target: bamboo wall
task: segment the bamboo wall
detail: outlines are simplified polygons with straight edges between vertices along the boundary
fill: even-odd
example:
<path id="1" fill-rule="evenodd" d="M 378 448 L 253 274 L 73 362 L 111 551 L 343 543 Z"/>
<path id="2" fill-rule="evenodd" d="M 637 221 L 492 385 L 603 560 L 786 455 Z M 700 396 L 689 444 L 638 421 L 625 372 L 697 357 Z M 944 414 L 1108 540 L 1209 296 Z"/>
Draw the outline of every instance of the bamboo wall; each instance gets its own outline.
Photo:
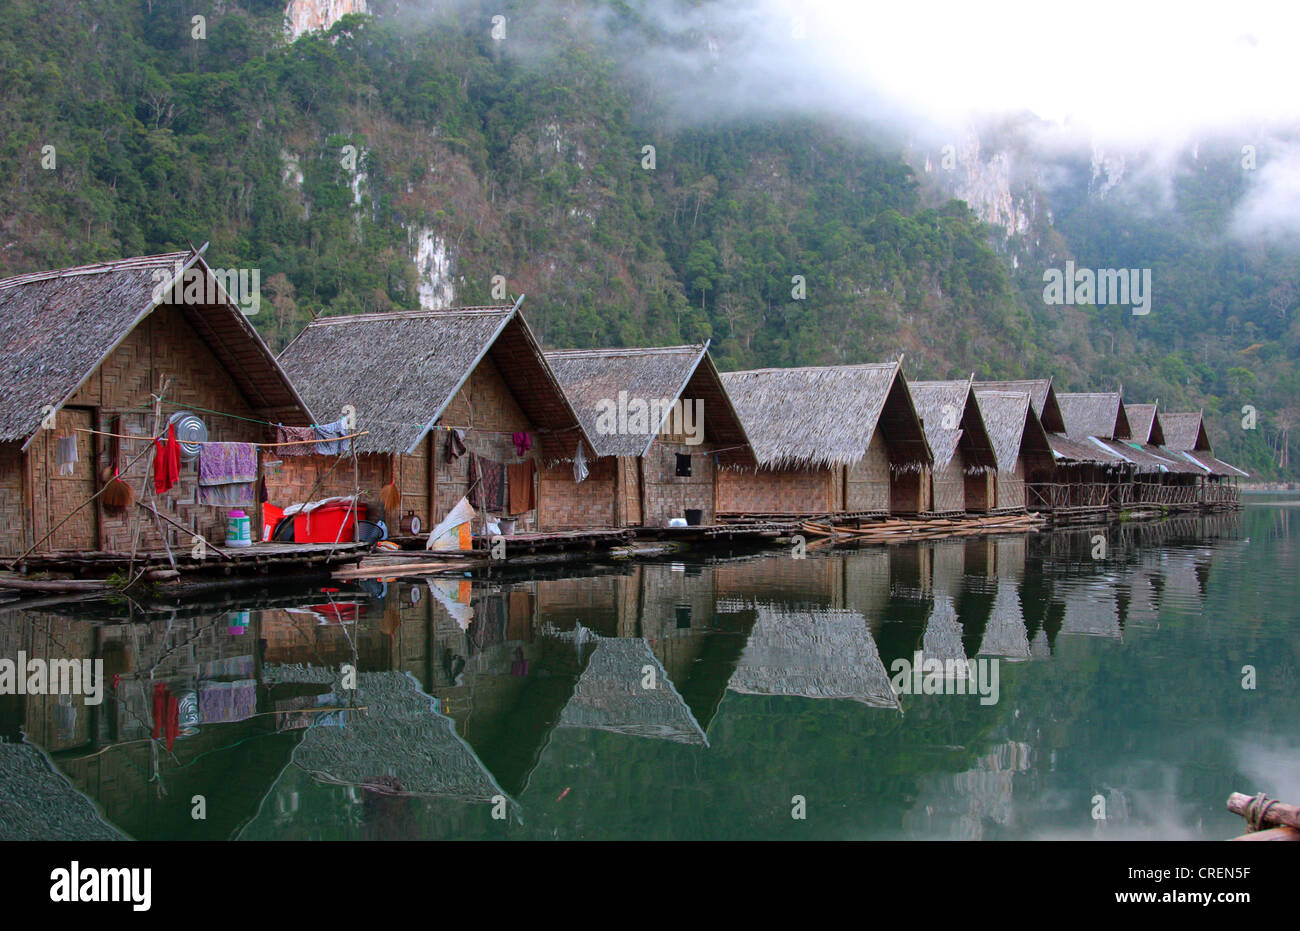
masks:
<path id="1" fill-rule="evenodd" d="M 964 476 L 965 510 L 973 513 L 984 512 L 992 509 L 996 500 L 995 473 L 991 471 L 976 473 L 969 473 Z"/>
<path id="2" fill-rule="evenodd" d="M 965 458 L 959 447 L 945 466 L 936 465 L 931 472 L 932 503 L 929 510 L 936 513 L 951 512 L 965 512 L 966 506 Z"/>
<path id="3" fill-rule="evenodd" d="M 435 429 L 426 436 L 412 453 L 391 456 L 387 453 L 358 455 L 361 497 L 371 518 L 386 520 L 390 535 L 401 534 L 400 521 L 410 511 L 420 518 L 423 534 L 431 530 L 469 490 L 470 456 L 465 455 L 448 464 L 445 456 L 448 430 Z M 465 440 L 466 451 L 488 459 L 510 463 L 518 461 L 510 433 L 531 431 L 534 445 L 525 456 L 530 459 L 536 456 L 537 430 L 520 409 L 501 372 L 489 356 L 483 359 L 445 411 L 439 424 L 468 429 Z M 304 501 L 310 492 L 313 499 L 353 494 L 354 486 L 352 459 L 346 456 L 313 494 L 317 481 L 335 465 L 338 456 L 280 456 L 280 472 L 267 475 L 268 494 L 272 503 L 280 507 Z M 403 496 L 397 515 L 386 515 L 379 497 L 380 488 L 395 478 Z M 535 528 L 536 511 L 518 516 L 517 532 Z M 358 429 L 365 429 L 364 417 L 359 418 Z M 432 483 L 429 463 L 433 463 Z"/>
<path id="4" fill-rule="evenodd" d="M 114 459 L 123 467 L 146 448 L 146 443 L 74 432 L 78 425 L 106 431 L 120 425 L 114 432 L 152 436 L 153 422 L 151 393 L 157 391 L 162 378 L 170 379 L 161 423 L 178 408 L 191 409 L 207 423 L 210 441 L 261 442 L 268 437 L 234 381 L 186 320 L 180 307 L 163 305 L 132 331 L 91 375 L 58 414 L 55 431 L 39 431 L 22 457 L 11 444 L 0 458 L 0 493 L 12 503 L 21 484 L 21 508 L 5 508 L 0 529 L 0 547 L 7 556 L 21 553 L 102 486 L 105 473 L 111 476 Z M 132 546 L 138 508 L 110 514 L 98 501 L 76 514 L 38 553 L 67 549 L 129 551 Z M 189 548 L 192 533 L 217 542 L 224 538 L 226 510 L 197 504 L 197 463 L 182 463 L 180 482 L 157 501 L 159 511 L 192 531 L 167 530 L 171 546 Z M 59 476 L 56 464 L 56 438 L 62 433 L 77 436 L 79 461 L 72 477 Z M 121 477 L 135 489 L 137 499 L 146 483 L 152 488 L 151 455 L 146 454 L 131 469 L 122 468 Z M 140 549 L 162 549 L 162 543 L 152 516 L 140 521 Z M 233 414 L 237 417 L 213 415 L 199 408 Z"/>
<path id="5" fill-rule="evenodd" d="M 918 514 L 928 510 L 930 498 L 930 489 L 929 466 L 921 469 L 890 470 L 890 513 L 904 515 Z"/>
<path id="6" fill-rule="evenodd" d="M 1011 472 L 1000 470 L 996 473 L 996 507 L 1001 510 L 1008 509 L 1022 509 L 1026 508 L 1025 475 L 1023 461 L 1017 457 L 1015 470 Z"/>
<path id="7" fill-rule="evenodd" d="M 837 472 L 828 468 L 788 469 L 777 470 L 762 468 L 757 470 L 737 469 L 717 469 L 716 476 L 717 512 L 727 514 L 825 514 L 831 512 L 833 485 Z"/>
<path id="8" fill-rule="evenodd" d="M 541 472 L 538 489 L 539 522 L 542 530 L 600 529 L 618 527 L 617 501 L 619 460 L 614 457 L 602 457 L 587 462 L 589 472 L 588 477 L 580 484 L 574 482 L 572 462 L 561 462 Z"/>
<path id="9" fill-rule="evenodd" d="M 643 521 L 646 526 L 666 526 L 672 517 L 684 517 L 686 508 L 699 508 L 702 512 L 702 524 L 714 524 L 714 480 L 715 468 L 711 452 L 714 446 L 710 444 L 688 445 L 684 443 L 658 439 L 652 444 L 646 456 L 642 458 L 642 503 Z M 691 459 L 691 476 L 676 476 L 676 454 L 690 455 Z"/>
<path id="10" fill-rule="evenodd" d="M 848 468 L 845 483 L 844 510 L 849 513 L 868 512 L 886 513 L 890 510 L 891 484 L 888 455 L 880 430 L 875 430 L 865 456 L 856 463 Z"/>

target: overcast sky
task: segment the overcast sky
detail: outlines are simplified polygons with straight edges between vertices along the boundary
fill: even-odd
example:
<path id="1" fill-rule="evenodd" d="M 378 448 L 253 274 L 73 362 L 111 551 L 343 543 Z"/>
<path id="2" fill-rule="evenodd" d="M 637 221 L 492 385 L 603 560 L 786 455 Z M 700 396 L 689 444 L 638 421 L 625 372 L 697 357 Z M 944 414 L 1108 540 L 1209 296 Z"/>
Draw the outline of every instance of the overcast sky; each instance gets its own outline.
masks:
<path id="1" fill-rule="evenodd" d="M 897 0 L 759 0 L 769 13 L 759 40 L 777 52 L 786 45 L 799 70 L 813 69 L 824 82 L 868 93 L 917 116 L 947 122 L 973 114 L 1028 109 L 1044 119 L 1081 125 L 1092 136 L 1115 141 L 1173 140 L 1204 132 L 1250 129 L 1262 123 L 1294 122 L 1300 114 L 1300 4 L 1291 0 L 1272 2 L 1166 2 L 1162 0 L 1093 0 L 1058 5 L 1047 0 Z M 799 16 L 807 23 L 804 43 L 786 41 L 777 25 L 786 20 L 797 27 Z"/>

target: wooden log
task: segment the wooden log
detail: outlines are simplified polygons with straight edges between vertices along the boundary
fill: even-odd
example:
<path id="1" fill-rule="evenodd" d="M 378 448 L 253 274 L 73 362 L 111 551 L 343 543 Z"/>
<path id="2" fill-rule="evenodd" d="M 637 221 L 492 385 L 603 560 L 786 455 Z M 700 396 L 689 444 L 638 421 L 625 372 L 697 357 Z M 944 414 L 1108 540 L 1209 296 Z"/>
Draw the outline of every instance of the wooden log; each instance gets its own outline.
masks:
<path id="1" fill-rule="evenodd" d="M 20 579 L 3 575 L 0 579 L 0 588 L 24 591 L 53 592 L 97 592 L 106 590 L 109 586 L 107 580 L 40 580 Z"/>
<path id="2" fill-rule="evenodd" d="M 1287 826 L 1300 829 L 1300 807 L 1278 801 L 1266 800 L 1263 805 L 1268 806 L 1260 820 L 1261 825 L 1276 826 Z M 1251 806 L 1254 801 L 1254 797 L 1234 792 L 1229 797 L 1227 803 L 1228 810 L 1249 819 Z"/>

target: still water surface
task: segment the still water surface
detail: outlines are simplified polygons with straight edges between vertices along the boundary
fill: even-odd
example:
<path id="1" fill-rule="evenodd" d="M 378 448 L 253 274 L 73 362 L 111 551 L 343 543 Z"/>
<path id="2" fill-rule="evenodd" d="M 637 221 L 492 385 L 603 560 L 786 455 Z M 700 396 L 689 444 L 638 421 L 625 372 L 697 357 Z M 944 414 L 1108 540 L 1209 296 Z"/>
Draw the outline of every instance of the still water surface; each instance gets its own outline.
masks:
<path id="1" fill-rule="evenodd" d="M 557 577 L 376 583 L 340 591 L 297 590 L 148 611 L 137 605 L 74 605 L 0 614 L 0 655 L 104 658 L 109 694 L 97 708 L 68 697 L 0 696 L 0 740 L 35 742 L 117 831 L 141 839 L 625 839 L 1225 838 L 1242 830 L 1223 802 L 1233 790 L 1300 799 L 1300 568 L 1294 500 L 1255 497 L 1240 514 L 1111 528 L 1104 558 L 1094 559 L 1096 531 L 1013 536 L 842 551 L 716 553 L 587 567 Z M 890 678 L 919 652 L 938 659 L 970 658 L 985 675 L 985 694 L 918 694 Z M 150 738 L 154 683 L 196 700 L 199 720 L 168 749 Z"/>

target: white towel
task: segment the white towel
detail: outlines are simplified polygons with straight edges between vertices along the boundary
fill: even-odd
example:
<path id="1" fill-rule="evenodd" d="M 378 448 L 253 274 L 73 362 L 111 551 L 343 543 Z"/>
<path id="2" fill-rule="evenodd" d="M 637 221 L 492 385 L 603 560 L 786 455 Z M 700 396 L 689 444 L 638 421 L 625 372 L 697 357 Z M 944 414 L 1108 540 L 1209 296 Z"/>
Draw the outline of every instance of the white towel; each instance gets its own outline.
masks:
<path id="1" fill-rule="evenodd" d="M 586 464 L 581 440 L 579 440 L 574 461 L 574 477 L 575 483 L 581 483 L 589 476 L 589 470 Z"/>
<path id="2" fill-rule="evenodd" d="M 77 439 L 75 435 L 67 437 L 58 437 L 56 449 L 60 475 L 75 475 L 75 466 L 78 461 Z"/>

